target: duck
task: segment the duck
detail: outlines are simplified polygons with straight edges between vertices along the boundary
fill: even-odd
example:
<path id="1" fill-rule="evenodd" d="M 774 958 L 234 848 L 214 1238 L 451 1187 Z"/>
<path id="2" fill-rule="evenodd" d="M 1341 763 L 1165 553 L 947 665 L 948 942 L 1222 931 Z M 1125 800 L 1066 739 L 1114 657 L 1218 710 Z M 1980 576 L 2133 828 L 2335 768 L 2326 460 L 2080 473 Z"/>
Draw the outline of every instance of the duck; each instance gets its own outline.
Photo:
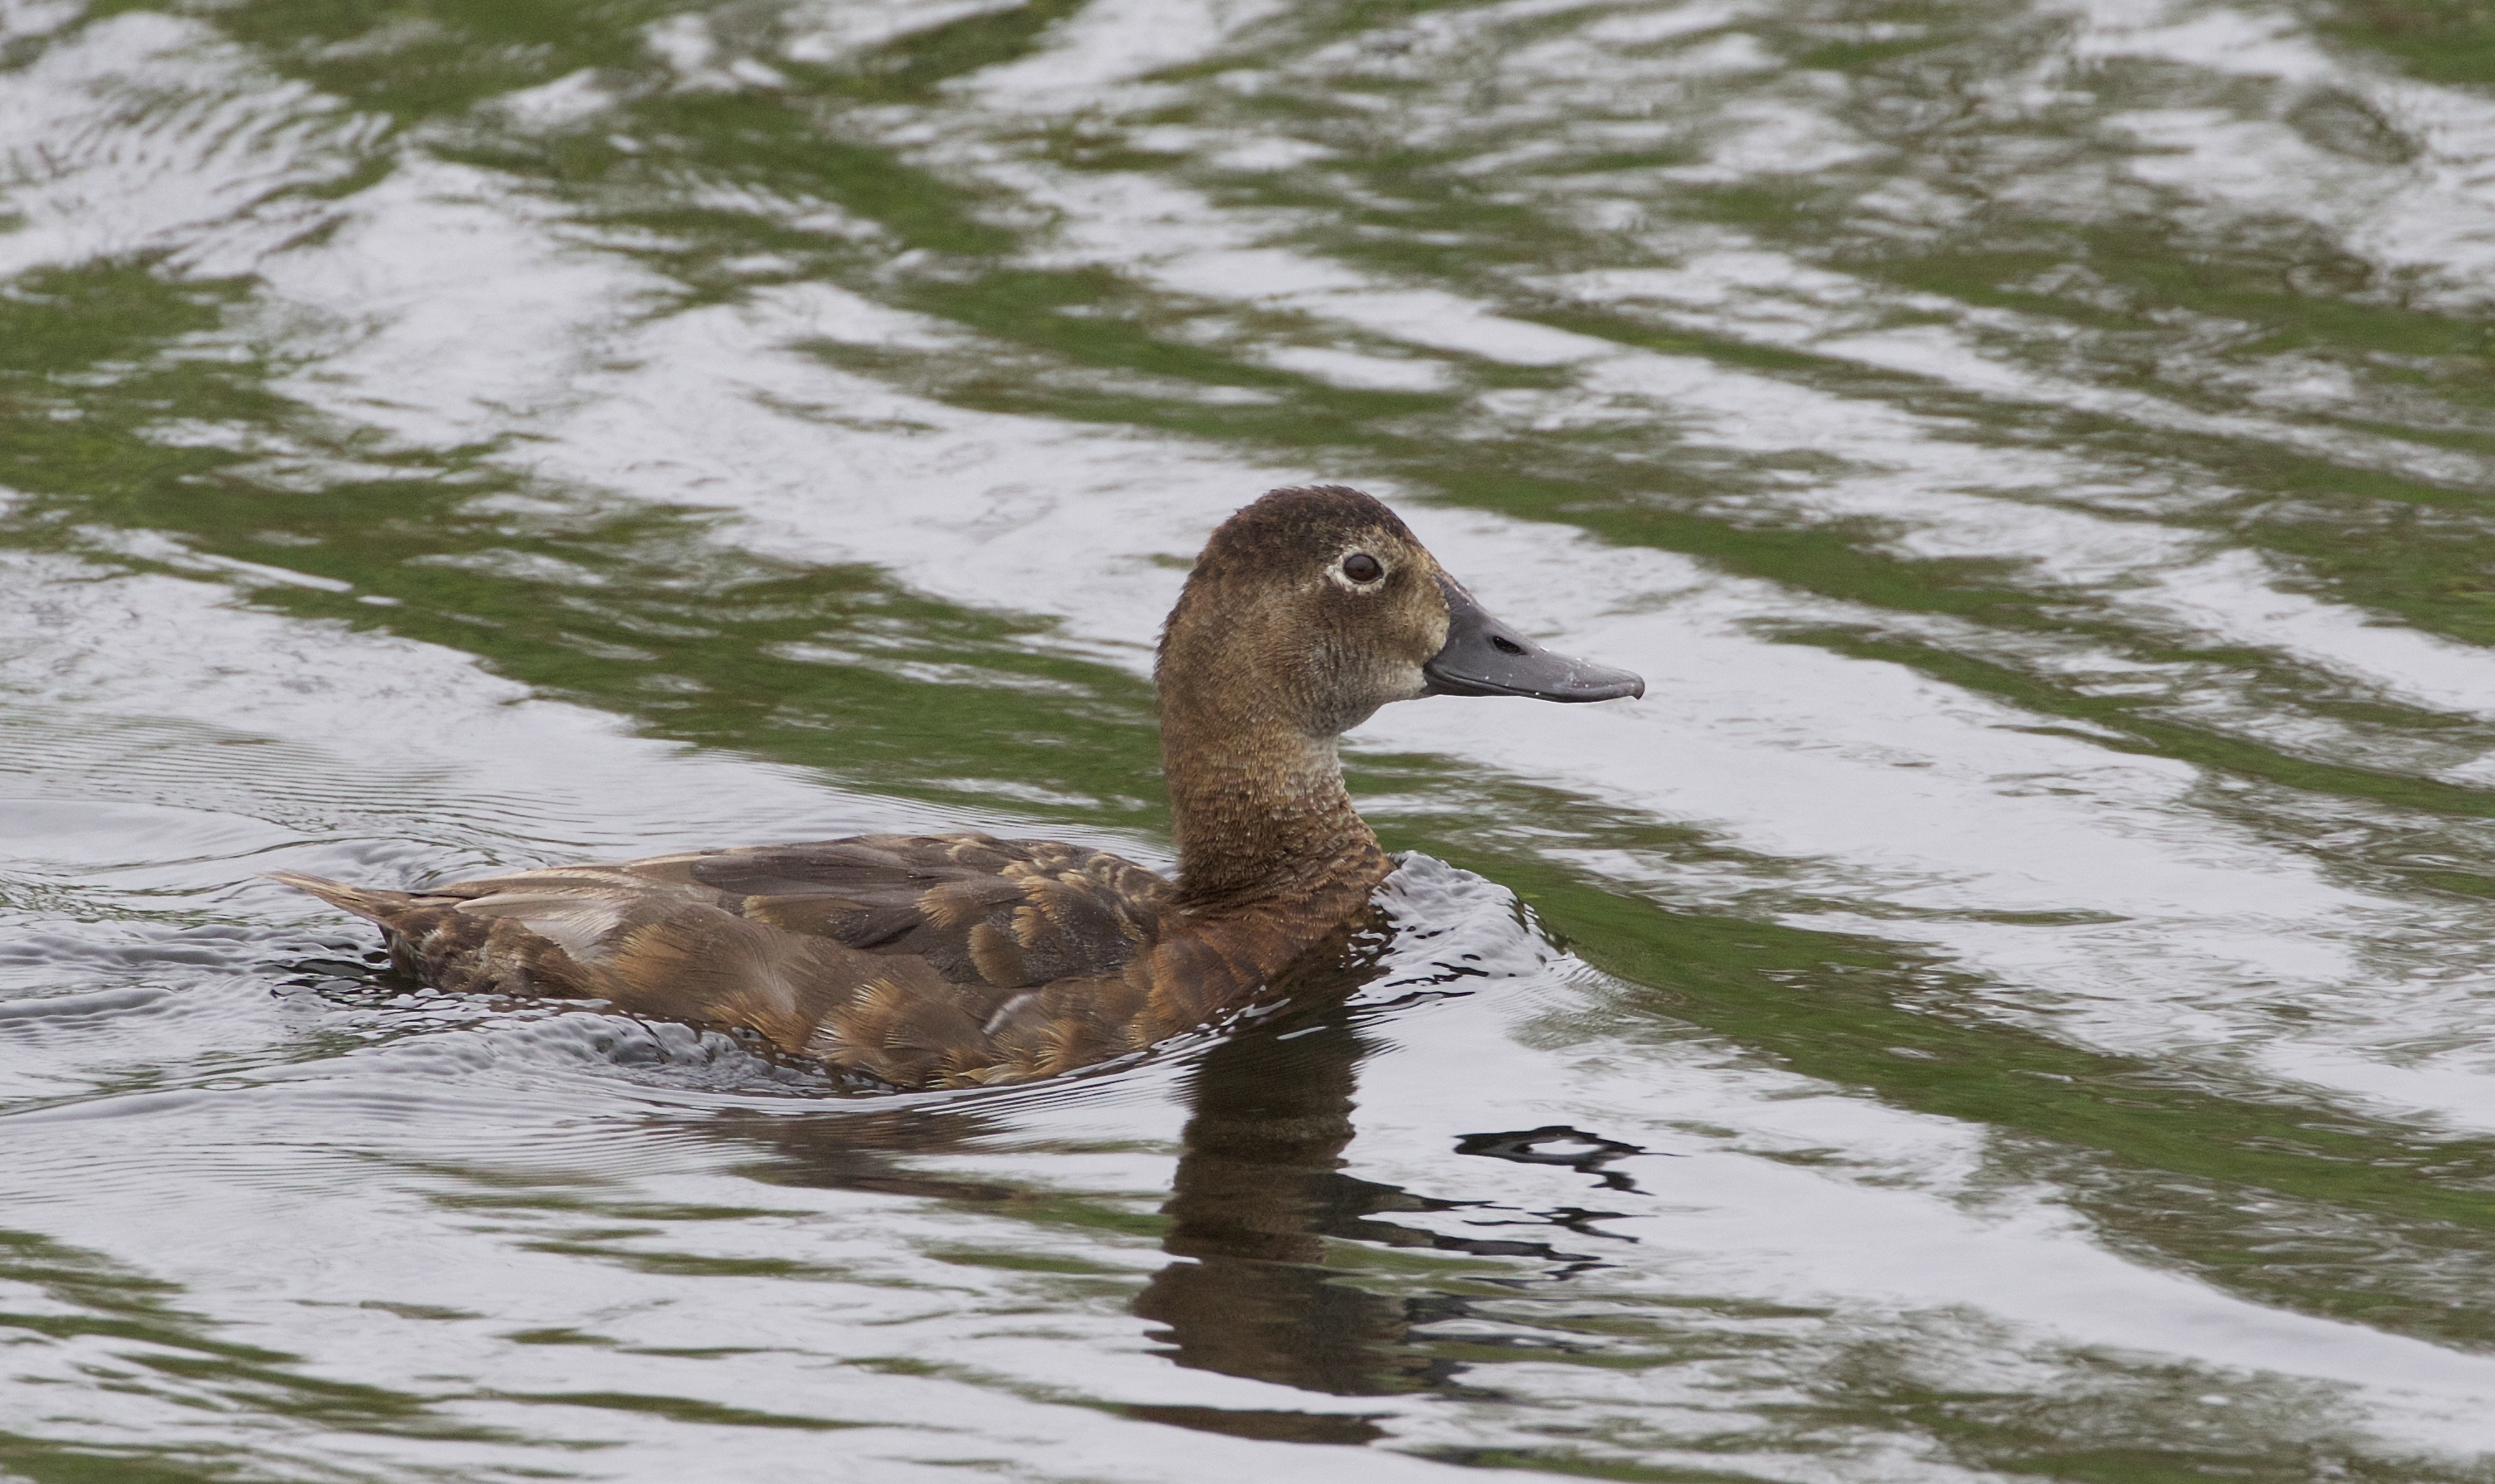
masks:
<path id="1" fill-rule="evenodd" d="M 1491 616 L 1381 500 L 1343 485 L 1277 488 L 1230 516 L 1210 534 L 1160 634 L 1155 668 L 1162 760 L 1177 850 L 1174 876 L 1088 846 L 980 834 L 869 834 L 816 842 L 725 848 L 528 870 L 395 891 L 280 871 L 274 878 L 380 926 L 393 968 L 444 992 L 603 1002 L 613 1012 L 724 1030 L 865 1085 L 909 1091 L 1026 1082 L 1134 1056 L 1249 1006 L 1314 955 L 1337 954 L 1394 864 L 1343 786 L 1339 739 L 1387 704 L 1429 697 L 1517 697 L 1584 704 L 1644 695 L 1639 675 L 1551 652 Z"/>

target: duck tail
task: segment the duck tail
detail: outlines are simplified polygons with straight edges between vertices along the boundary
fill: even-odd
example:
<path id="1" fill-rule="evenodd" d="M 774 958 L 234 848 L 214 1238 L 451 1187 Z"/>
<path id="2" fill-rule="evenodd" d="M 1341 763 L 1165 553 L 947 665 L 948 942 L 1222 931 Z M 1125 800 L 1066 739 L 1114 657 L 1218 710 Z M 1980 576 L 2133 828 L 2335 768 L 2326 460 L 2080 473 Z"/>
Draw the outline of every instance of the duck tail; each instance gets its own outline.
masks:
<path id="1" fill-rule="evenodd" d="M 331 880 L 293 871 L 279 870 L 266 873 L 269 878 L 316 896 L 341 909 L 386 926 L 393 917 L 405 912 L 414 900 L 412 893 L 388 890 L 361 888 Z"/>

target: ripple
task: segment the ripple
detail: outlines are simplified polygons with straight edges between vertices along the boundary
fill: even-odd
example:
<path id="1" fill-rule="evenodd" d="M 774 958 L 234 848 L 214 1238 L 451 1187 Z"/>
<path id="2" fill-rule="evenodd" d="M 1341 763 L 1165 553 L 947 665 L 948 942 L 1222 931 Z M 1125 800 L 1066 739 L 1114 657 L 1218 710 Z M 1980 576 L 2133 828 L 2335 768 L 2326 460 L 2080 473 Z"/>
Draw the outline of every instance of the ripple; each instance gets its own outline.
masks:
<path id="1" fill-rule="evenodd" d="M 1449 1468 L 1917 1480 L 2115 1472 L 2458 1479 L 2483 1472 L 2489 1375 L 2489 771 L 2484 231 L 2494 120 L 2458 22 L 2200 9 L 1508 4 L 1404 7 L 887 3 L 530 29 L 457 4 L 407 24 L 243 3 L 182 15 L 17 6 L 0 25 L 0 428 L 15 452 L 0 502 L 0 1095 L 5 1469 L 360 1478 L 720 1477 L 819 1469 L 820 1431 L 875 1478 L 955 1477 L 966 1460 L 1153 1480 L 1183 1440 L 1190 1478 L 1444 1478 Z M 277 864 L 395 885 L 569 859 L 943 825 L 1095 840 L 1166 863 L 1145 677 L 1153 635 L 1206 528 L 1258 488 L 1321 475 L 1376 488 L 1503 615 L 1653 680 L 1636 707 L 1393 707 L 1348 749 L 1355 786 L 1402 862 L 1379 898 L 1396 931 L 1298 1002 L 1032 1088 L 868 1098 L 695 1029 L 574 1008 L 422 994 L 376 968 L 365 929 L 258 877 Z"/>

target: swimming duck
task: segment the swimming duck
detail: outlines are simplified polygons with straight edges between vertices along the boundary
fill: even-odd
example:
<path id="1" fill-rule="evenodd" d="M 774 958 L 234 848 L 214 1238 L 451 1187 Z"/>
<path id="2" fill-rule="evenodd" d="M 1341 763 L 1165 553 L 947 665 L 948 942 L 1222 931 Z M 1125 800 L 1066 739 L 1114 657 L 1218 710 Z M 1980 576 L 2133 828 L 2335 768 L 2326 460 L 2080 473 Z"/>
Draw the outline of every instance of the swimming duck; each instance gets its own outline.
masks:
<path id="1" fill-rule="evenodd" d="M 1644 694 L 1639 676 L 1549 652 L 1494 620 L 1379 500 L 1347 487 L 1328 485 L 1273 490 L 1214 530 L 1165 625 L 1155 662 L 1163 759 L 1179 856 L 1175 880 L 1097 849 L 980 834 L 869 835 L 813 843 L 724 849 L 519 872 L 404 891 L 358 887 L 288 871 L 277 878 L 381 925 L 395 967 L 443 990 L 604 1000 L 623 1013 L 727 1027 L 836 1070 L 902 1089 L 1001 1083 L 1042 1077 L 1139 1051 L 1242 1005 L 1357 920 L 1392 865 L 1341 783 L 1338 738 L 1389 702 L 1444 694 L 1590 702 Z"/>

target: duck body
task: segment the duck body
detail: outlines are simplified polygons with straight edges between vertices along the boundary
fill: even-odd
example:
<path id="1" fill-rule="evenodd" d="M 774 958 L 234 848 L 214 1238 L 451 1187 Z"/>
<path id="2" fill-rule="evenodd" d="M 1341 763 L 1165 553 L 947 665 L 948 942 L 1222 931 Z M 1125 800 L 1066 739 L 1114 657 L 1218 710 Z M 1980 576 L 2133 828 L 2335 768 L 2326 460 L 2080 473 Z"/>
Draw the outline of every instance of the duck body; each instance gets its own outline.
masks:
<path id="1" fill-rule="evenodd" d="M 279 878 L 383 925 L 395 969 L 444 990 L 605 1001 L 621 1012 L 749 1030 L 785 1052 L 900 1088 L 1025 1081 L 1132 1054 L 1245 1003 L 1354 919 L 1391 866 L 1381 851 L 1286 897 L 1207 913 L 1177 906 L 1169 879 L 1114 855 L 1061 843 L 959 835 L 869 835 L 814 843 L 728 849 L 521 872 L 403 892 L 359 888 L 289 873 Z"/>
<path id="2" fill-rule="evenodd" d="M 562 866 L 403 891 L 364 888 L 289 872 L 278 878 L 382 925 L 395 968 L 444 990 L 601 1000 L 625 1013 L 729 1027 L 838 1071 L 904 1089 L 1031 1080 L 1130 1055 L 1250 1002 L 1309 956 L 1338 951 L 1392 864 L 1343 791 L 1335 739 L 1385 702 L 1432 694 L 1506 694 L 1580 702 L 1643 693 L 1636 676 L 1549 654 L 1490 620 L 1380 502 L 1337 485 L 1273 491 L 1216 530 L 1165 628 L 1155 674 L 1181 866 L 1175 880 L 1100 850 L 979 834 L 884 835 L 668 855 L 621 863 Z"/>

